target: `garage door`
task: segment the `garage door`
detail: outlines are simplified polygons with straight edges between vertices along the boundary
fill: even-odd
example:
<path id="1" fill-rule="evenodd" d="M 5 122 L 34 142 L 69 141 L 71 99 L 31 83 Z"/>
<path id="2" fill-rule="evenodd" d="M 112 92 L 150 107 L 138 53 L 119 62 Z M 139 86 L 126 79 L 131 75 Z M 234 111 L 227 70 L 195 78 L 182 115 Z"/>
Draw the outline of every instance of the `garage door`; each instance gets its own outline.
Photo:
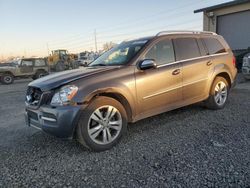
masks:
<path id="1" fill-rule="evenodd" d="M 250 11 L 243 11 L 245 12 L 240 12 L 217 17 L 217 33 L 223 36 L 229 44 L 233 50 L 243 49 L 247 49 L 250 45 Z"/>

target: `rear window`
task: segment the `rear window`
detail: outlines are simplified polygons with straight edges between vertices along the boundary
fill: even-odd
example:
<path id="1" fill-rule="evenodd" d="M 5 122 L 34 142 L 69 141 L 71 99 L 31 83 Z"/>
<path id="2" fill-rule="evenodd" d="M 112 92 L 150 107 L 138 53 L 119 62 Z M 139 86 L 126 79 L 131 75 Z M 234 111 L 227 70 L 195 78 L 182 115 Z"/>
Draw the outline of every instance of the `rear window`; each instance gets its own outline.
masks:
<path id="1" fill-rule="evenodd" d="M 210 55 L 222 53 L 226 52 L 225 48 L 223 46 L 217 39 L 213 38 L 203 38 L 203 40 L 205 44 Z"/>
<path id="2" fill-rule="evenodd" d="M 46 65 L 45 60 L 41 59 L 36 59 L 35 62 L 35 66 L 45 66 Z"/>
<path id="3" fill-rule="evenodd" d="M 22 60 L 22 66 L 33 66 L 33 64 L 32 60 Z"/>
<path id="4" fill-rule="evenodd" d="M 197 42 L 195 38 L 179 38 L 174 40 L 176 55 L 177 60 L 183 60 L 198 57 L 200 56 L 200 51 Z"/>

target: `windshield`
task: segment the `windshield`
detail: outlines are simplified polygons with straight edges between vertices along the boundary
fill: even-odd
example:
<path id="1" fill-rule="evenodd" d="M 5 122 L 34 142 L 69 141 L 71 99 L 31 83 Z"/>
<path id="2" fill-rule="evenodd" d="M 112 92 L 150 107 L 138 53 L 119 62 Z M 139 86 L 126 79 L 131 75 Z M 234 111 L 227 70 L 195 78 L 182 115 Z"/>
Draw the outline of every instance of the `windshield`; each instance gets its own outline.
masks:
<path id="1" fill-rule="evenodd" d="M 90 66 L 107 66 L 124 65 L 128 63 L 138 52 L 147 42 L 149 40 L 138 40 L 134 41 L 124 42 L 116 46 L 110 50 L 106 52 L 89 65 Z"/>
<path id="2" fill-rule="evenodd" d="M 17 60 L 12 62 L 16 65 L 20 65 L 21 64 L 21 60 Z"/>

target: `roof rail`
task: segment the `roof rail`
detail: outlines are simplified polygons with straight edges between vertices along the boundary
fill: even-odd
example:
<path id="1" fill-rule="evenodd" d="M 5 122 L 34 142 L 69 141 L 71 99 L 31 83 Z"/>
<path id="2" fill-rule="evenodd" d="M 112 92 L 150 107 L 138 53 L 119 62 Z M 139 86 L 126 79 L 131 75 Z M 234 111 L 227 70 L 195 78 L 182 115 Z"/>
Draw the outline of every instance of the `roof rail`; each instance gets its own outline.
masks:
<path id="1" fill-rule="evenodd" d="M 171 34 L 204 34 L 217 35 L 216 33 L 207 31 L 197 31 L 181 30 L 177 31 L 179 30 L 171 30 L 169 31 L 162 31 L 156 34 L 156 36 L 159 36 Z"/>

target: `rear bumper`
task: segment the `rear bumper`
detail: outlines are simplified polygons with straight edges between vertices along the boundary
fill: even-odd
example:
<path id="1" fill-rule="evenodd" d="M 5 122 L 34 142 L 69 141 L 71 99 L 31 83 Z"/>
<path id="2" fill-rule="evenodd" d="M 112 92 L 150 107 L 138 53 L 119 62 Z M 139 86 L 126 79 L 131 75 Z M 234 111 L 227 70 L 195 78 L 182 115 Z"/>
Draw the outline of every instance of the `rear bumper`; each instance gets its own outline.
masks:
<path id="1" fill-rule="evenodd" d="M 42 106 L 38 109 L 34 109 L 27 107 L 26 108 L 25 118 L 26 122 L 27 125 L 44 131 L 45 132 L 60 138 L 72 138 L 78 119 L 80 112 L 81 107 L 79 106 L 68 106 L 56 107 L 46 106 Z"/>

